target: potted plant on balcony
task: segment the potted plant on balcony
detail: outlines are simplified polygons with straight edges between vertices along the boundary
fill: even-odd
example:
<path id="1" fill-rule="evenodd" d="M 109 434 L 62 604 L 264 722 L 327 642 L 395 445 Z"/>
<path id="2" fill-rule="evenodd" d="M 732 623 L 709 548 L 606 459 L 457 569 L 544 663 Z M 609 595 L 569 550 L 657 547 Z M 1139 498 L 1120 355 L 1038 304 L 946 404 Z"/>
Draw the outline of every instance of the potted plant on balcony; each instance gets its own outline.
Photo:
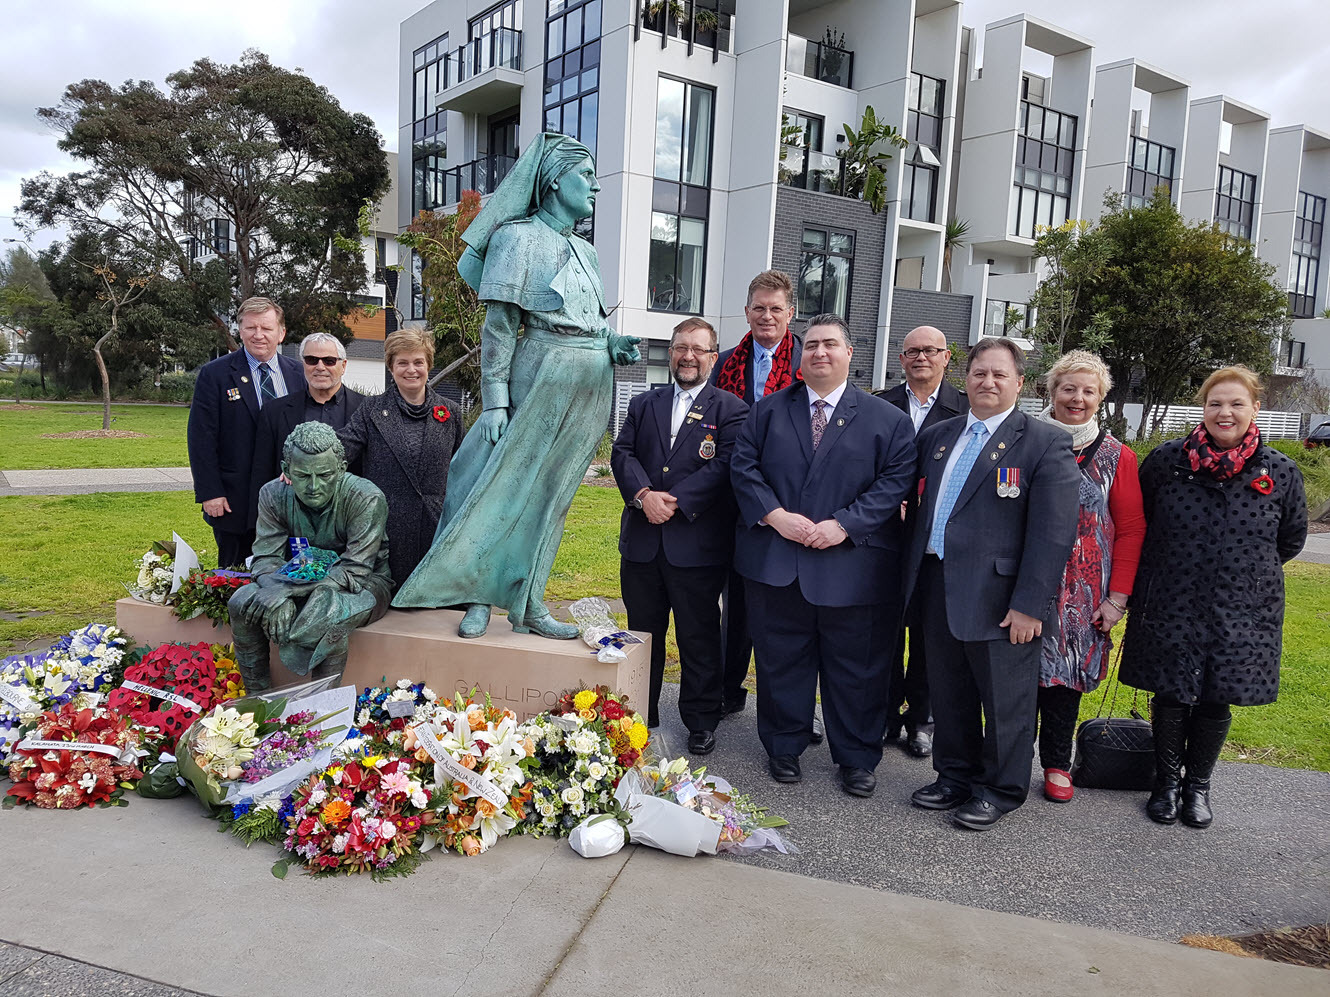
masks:
<path id="1" fill-rule="evenodd" d="M 664 32 L 668 30 L 670 20 L 681 26 L 687 19 L 687 11 L 682 0 L 649 0 L 644 5 L 644 21 L 648 27 Z"/>
<path id="2" fill-rule="evenodd" d="M 891 153 L 876 149 L 882 143 L 899 148 L 907 147 L 908 143 L 892 124 L 877 119 L 873 105 L 867 105 L 858 130 L 844 123 L 842 126 L 848 145 L 836 154 L 844 163 L 845 183 L 843 195 L 864 200 L 875 214 L 882 211 L 886 204 L 887 186 L 884 164 L 892 159 Z"/>
<path id="3" fill-rule="evenodd" d="M 823 81 L 838 85 L 844 85 L 840 73 L 841 68 L 845 60 L 846 54 L 844 47 L 845 36 L 843 32 L 837 33 L 833 27 L 828 26 L 825 30 L 821 54 L 821 71 L 818 77 Z"/>

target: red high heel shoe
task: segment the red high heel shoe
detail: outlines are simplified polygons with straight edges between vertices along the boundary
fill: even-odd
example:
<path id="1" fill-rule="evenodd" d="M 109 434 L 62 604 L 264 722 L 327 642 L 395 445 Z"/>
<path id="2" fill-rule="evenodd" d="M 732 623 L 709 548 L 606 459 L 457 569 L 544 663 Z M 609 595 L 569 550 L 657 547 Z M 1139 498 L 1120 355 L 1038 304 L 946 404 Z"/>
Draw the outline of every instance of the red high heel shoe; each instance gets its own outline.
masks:
<path id="1" fill-rule="evenodd" d="M 1074 792 L 1069 772 L 1061 769 L 1047 768 L 1044 772 L 1044 793 L 1046 798 L 1054 802 L 1064 803 L 1069 801 L 1073 798 Z M 1053 782 L 1051 777 L 1056 774 L 1064 777 L 1068 783 L 1064 786 Z"/>

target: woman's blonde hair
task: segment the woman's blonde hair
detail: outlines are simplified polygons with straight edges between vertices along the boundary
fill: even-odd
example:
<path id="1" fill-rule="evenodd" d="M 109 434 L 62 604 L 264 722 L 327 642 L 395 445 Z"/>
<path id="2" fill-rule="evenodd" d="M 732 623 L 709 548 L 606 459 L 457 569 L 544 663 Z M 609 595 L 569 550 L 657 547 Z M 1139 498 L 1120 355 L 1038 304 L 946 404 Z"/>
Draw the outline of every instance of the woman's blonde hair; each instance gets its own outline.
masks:
<path id="1" fill-rule="evenodd" d="M 428 366 L 433 367 L 435 352 L 434 336 L 427 329 L 401 329 L 388 335 L 385 341 L 385 363 L 391 369 L 397 355 L 419 351 L 424 352 Z"/>
<path id="2" fill-rule="evenodd" d="M 1046 375 L 1045 382 L 1050 399 L 1056 392 L 1060 380 L 1065 376 L 1076 373 L 1092 373 L 1099 379 L 1101 401 L 1106 398 L 1112 387 L 1113 381 L 1108 367 L 1098 355 L 1088 351 L 1078 349 L 1067 352 L 1055 362 Z"/>
<path id="3" fill-rule="evenodd" d="M 1197 403 L 1204 406 L 1209 393 L 1219 384 L 1230 381 L 1239 383 L 1247 390 L 1253 402 L 1259 402 L 1263 388 L 1260 378 L 1255 372 L 1242 365 L 1234 365 L 1221 368 L 1211 373 L 1203 383 L 1196 397 Z"/>

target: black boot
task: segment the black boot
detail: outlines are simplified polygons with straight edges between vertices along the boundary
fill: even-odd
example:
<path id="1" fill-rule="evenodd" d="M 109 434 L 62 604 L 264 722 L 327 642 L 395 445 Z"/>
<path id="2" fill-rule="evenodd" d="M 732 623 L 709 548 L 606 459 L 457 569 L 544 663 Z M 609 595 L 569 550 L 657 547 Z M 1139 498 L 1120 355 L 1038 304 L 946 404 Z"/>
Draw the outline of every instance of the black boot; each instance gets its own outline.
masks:
<path id="1" fill-rule="evenodd" d="M 1231 722 L 1231 716 L 1220 719 L 1199 716 L 1194 713 L 1189 719 L 1185 757 L 1185 778 L 1182 784 L 1180 817 L 1183 823 L 1191 827 L 1204 828 L 1210 826 L 1213 816 L 1209 800 L 1210 781 L 1214 766 L 1225 743 Z"/>
<path id="2" fill-rule="evenodd" d="M 1160 824 L 1174 824 L 1178 818 L 1182 760 L 1189 707 L 1178 705 L 1162 705 L 1156 697 L 1152 705 L 1152 726 L 1156 768 L 1154 788 L 1146 807 L 1149 818 Z"/>

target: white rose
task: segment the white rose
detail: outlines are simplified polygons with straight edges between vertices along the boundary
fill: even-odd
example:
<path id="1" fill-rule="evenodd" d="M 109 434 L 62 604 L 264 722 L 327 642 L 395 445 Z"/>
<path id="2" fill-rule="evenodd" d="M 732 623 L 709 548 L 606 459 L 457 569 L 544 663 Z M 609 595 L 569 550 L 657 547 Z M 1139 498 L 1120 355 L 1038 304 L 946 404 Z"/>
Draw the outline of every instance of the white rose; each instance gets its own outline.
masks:
<path id="1" fill-rule="evenodd" d="M 562 791 L 560 795 L 561 800 L 567 805 L 571 806 L 575 806 L 583 800 L 583 791 L 580 785 L 575 784 Z"/>
<path id="2" fill-rule="evenodd" d="M 383 839 L 390 839 L 396 834 L 396 828 L 391 822 L 383 821 L 380 826 L 379 833 Z"/>
<path id="3" fill-rule="evenodd" d="M 606 776 L 607 772 L 606 766 L 599 761 L 592 761 L 587 769 L 588 775 L 594 780 L 598 781 L 602 779 Z"/>

